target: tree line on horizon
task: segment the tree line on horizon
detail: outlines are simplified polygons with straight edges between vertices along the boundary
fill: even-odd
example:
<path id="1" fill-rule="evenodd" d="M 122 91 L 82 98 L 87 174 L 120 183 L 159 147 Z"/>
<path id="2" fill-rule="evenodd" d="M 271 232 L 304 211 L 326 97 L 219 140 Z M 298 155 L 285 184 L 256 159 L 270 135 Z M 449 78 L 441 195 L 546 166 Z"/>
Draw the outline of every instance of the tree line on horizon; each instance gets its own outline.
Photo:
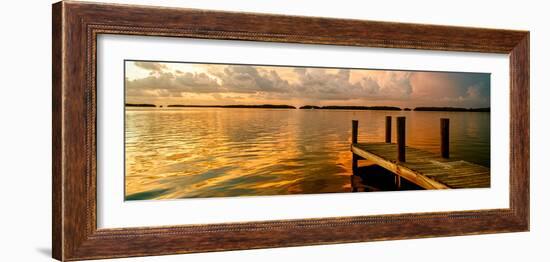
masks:
<path id="1" fill-rule="evenodd" d="M 312 110 L 316 109 L 333 110 L 373 110 L 396 111 L 436 111 L 459 112 L 490 112 L 490 107 L 482 108 L 471 108 L 449 107 L 416 107 L 412 109 L 410 108 L 403 108 L 391 106 L 322 106 L 306 105 L 298 108 L 294 106 L 288 105 L 265 104 L 259 105 L 187 105 L 176 104 L 172 105 L 168 105 L 165 107 L 180 108 L 261 108 L 284 109 L 307 109 Z M 131 103 L 126 103 L 125 107 L 158 107 L 154 104 L 138 103 L 139 104 Z M 159 107 L 163 107 L 161 104 Z"/>

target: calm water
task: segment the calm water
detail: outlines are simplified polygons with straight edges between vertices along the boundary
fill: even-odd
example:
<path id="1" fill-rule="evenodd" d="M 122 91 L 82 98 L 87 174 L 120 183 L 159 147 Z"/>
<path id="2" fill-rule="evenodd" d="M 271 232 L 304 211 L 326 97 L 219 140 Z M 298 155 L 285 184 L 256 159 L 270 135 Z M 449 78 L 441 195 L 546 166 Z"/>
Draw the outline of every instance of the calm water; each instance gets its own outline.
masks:
<path id="1" fill-rule="evenodd" d="M 126 199 L 168 199 L 194 197 L 207 197 L 350 192 L 351 155 L 349 151 L 352 119 L 359 119 L 359 142 L 375 141 L 380 142 L 384 140 L 385 116 L 407 116 L 407 145 L 439 153 L 439 119 L 443 117 L 450 118 L 451 134 L 451 156 L 490 167 L 490 113 L 458 112 L 371 111 L 259 109 L 196 108 L 166 109 L 126 108 Z M 393 127 L 395 141 L 395 117 Z"/>

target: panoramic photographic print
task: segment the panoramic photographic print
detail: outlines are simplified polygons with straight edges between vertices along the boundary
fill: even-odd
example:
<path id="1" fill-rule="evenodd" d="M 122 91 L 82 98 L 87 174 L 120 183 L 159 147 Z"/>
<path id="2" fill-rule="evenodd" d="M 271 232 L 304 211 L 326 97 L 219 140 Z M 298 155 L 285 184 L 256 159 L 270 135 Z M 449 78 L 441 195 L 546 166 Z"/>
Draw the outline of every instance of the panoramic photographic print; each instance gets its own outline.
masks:
<path id="1" fill-rule="evenodd" d="M 126 60 L 125 68 L 125 200 L 138 200 L 281 195 L 413 190 L 490 188 L 490 73 L 382 70 L 374 69 L 170 62 Z"/>

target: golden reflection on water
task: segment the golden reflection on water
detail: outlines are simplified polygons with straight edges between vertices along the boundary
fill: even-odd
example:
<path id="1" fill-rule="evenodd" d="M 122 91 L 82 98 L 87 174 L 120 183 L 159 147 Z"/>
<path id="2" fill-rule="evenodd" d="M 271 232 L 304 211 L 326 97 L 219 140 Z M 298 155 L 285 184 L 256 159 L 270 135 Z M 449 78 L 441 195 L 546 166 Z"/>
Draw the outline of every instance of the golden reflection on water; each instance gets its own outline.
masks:
<path id="1" fill-rule="evenodd" d="M 385 116 L 407 116 L 407 145 L 439 152 L 439 117 L 451 118 L 451 156 L 489 166 L 490 148 L 490 113 L 370 111 L 261 109 L 193 108 L 169 109 L 126 108 L 125 150 L 126 200 L 145 199 L 168 199 L 198 197 L 212 197 L 350 192 L 351 156 L 349 145 L 352 119 L 359 119 L 359 141 L 383 141 Z M 393 141 L 395 141 L 395 122 L 394 124 Z"/>

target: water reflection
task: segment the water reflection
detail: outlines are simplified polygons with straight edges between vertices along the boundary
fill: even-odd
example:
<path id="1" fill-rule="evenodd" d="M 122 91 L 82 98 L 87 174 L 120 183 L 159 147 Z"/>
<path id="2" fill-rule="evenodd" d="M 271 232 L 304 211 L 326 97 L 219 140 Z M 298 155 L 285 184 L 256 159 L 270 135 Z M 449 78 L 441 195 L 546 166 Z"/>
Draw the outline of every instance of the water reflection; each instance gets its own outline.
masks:
<path id="1" fill-rule="evenodd" d="M 447 112 L 361 111 L 261 109 L 190 108 L 174 109 L 156 109 L 126 108 L 126 199 L 172 199 L 176 198 L 322 193 L 360 191 L 359 187 L 355 188 L 350 178 L 351 170 L 351 155 L 349 151 L 350 127 L 352 119 L 359 119 L 359 141 L 383 141 L 385 116 L 407 116 L 407 141 L 408 145 L 435 152 L 439 151 L 439 117 L 451 118 L 451 156 L 484 165 L 490 166 L 490 113 Z M 378 187 L 373 184 L 371 191 Z"/>

